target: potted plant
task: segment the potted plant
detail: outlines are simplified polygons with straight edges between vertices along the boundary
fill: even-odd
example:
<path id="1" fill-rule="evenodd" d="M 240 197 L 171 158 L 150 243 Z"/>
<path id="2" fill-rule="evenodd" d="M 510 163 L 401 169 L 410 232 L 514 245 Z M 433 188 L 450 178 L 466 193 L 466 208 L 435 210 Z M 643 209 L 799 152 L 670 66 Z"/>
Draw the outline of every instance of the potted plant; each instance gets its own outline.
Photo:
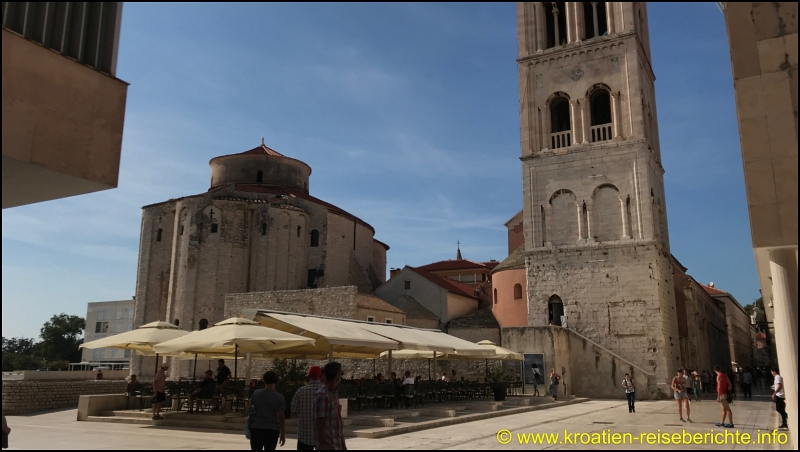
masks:
<path id="1" fill-rule="evenodd" d="M 494 401 L 501 401 L 505 400 L 509 383 L 512 379 L 511 373 L 505 370 L 501 363 L 491 368 L 487 375 L 487 378 L 494 393 Z"/>

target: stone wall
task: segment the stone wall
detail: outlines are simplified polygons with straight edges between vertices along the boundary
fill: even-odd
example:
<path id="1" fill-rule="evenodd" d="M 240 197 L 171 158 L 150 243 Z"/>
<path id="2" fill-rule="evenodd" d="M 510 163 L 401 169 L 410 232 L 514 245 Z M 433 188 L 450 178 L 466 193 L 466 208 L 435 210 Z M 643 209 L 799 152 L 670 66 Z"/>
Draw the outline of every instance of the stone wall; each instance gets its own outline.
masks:
<path id="1" fill-rule="evenodd" d="M 357 311 L 357 301 L 356 296 L 358 292 L 356 286 L 344 286 L 338 287 L 297 290 L 241 293 L 226 294 L 224 316 L 228 318 L 238 316 L 245 309 L 266 309 L 303 314 L 309 314 L 342 318 L 355 319 Z"/>
<path id="2" fill-rule="evenodd" d="M 569 329 L 555 326 L 542 327 L 514 327 L 502 329 L 503 347 L 522 353 L 544 353 L 544 363 L 545 377 L 553 367 L 561 376 L 568 394 L 585 397 L 625 399 L 625 395 L 620 385 L 625 373 L 630 373 L 636 384 L 637 392 L 637 399 L 653 399 L 659 397 L 656 376 L 631 362 Z"/>
<path id="3" fill-rule="evenodd" d="M 16 415 L 61 408 L 74 407 L 78 405 L 79 396 L 84 395 L 113 394 L 124 392 L 127 382 L 123 380 L 107 380 L 101 381 L 2 381 L 2 405 L 5 415 Z"/>
<path id="4" fill-rule="evenodd" d="M 621 356 L 640 367 L 658 375 L 661 384 L 667 385 L 676 369 L 680 366 L 680 348 L 670 258 L 657 244 L 632 244 L 589 248 L 551 249 L 529 252 L 527 293 L 530 307 L 528 321 L 530 326 L 544 326 L 548 324 L 548 304 L 555 295 L 561 299 L 569 328 Z"/>

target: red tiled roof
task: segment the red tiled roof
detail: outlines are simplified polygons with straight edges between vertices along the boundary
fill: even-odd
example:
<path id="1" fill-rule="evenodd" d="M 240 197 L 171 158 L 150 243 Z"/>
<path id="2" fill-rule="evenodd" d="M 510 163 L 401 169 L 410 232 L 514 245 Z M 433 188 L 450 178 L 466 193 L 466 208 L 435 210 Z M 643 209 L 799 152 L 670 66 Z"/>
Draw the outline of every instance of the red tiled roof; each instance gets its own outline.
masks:
<path id="1" fill-rule="evenodd" d="M 498 262 L 491 262 L 481 263 L 469 260 L 461 259 L 459 260 L 446 260 L 433 263 L 418 267 L 415 267 L 427 271 L 439 271 L 456 270 L 478 268 L 491 270 L 500 263 Z"/>
<path id="2" fill-rule="evenodd" d="M 276 156 L 285 157 L 285 156 L 272 149 L 268 147 L 263 144 L 257 147 L 247 151 L 238 154 L 240 155 L 263 154 Z"/>
<path id="3" fill-rule="evenodd" d="M 707 294 L 712 295 L 728 294 L 728 292 L 723 291 L 707 285 L 700 284 Z"/>
<path id="4" fill-rule="evenodd" d="M 420 268 L 408 267 L 410 269 L 421 276 L 422 276 L 442 288 L 453 293 L 477 299 L 474 294 L 474 289 L 470 286 L 464 283 L 443 278 L 433 274 Z"/>
<path id="5" fill-rule="evenodd" d="M 331 212 L 358 222 L 371 229 L 374 233 L 375 231 L 373 227 L 359 218 L 336 206 L 309 195 L 301 190 L 283 186 L 278 186 L 242 184 L 234 184 L 234 191 L 258 193 L 263 193 L 289 196 L 302 199 L 319 205 L 325 207 Z"/>

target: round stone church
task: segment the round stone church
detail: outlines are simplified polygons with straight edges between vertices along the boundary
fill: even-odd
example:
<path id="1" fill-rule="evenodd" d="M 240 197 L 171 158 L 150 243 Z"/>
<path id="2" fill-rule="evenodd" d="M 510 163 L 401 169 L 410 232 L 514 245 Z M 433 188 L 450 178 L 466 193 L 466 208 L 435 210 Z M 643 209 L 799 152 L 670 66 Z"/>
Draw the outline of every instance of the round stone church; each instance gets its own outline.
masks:
<path id="1" fill-rule="evenodd" d="M 357 286 L 360 292 L 371 292 L 386 280 L 386 253 L 389 247 L 374 238 L 375 230 L 369 224 L 340 208 L 309 195 L 310 166 L 302 161 L 284 156 L 261 143 L 259 147 L 241 153 L 216 157 L 211 160 L 211 187 L 207 192 L 145 206 L 143 212 L 135 304 L 134 327 L 157 320 L 168 321 L 188 331 L 203 329 L 223 319 L 224 297 L 230 293 L 254 292 L 342 286 Z"/>

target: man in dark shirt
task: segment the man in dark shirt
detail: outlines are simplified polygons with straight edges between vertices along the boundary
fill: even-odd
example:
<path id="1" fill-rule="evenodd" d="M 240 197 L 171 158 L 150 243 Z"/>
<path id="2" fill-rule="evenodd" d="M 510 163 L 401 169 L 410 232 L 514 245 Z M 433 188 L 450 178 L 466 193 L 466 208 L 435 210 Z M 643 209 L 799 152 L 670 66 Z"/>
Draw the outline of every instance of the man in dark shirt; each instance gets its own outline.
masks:
<path id="1" fill-rule="evenodd" d="M 130 377 L 130 382 L 126 386 L 126 395 L 131 396 L 141 395 L 141 384 L 137 381 L 137 377 L 134 373 Z"/>
<path id="2" fill-rule="evenodd" d="M 217 386 L 221 388 L 229 382 L 229 378 L 231 374 L 230 370 L 225 364 L 224 359 L 218 359 L 218 367 L 216 377 L 216 382 Z"/>
<path id="3" fill-rule="evenodd" d="M 213 397 L 216 386 L 215 380 L 211 377 L 213 373 L 210 369 L 205 371 L 205 377 L 201 384 L 200 388 L 199 388 L 189 395 L 188 400 L 188 404 L 189 408 L 188 413 L 193 413 L 195 410 L 195 402 L 199 399 L 209 399 Z"/>

